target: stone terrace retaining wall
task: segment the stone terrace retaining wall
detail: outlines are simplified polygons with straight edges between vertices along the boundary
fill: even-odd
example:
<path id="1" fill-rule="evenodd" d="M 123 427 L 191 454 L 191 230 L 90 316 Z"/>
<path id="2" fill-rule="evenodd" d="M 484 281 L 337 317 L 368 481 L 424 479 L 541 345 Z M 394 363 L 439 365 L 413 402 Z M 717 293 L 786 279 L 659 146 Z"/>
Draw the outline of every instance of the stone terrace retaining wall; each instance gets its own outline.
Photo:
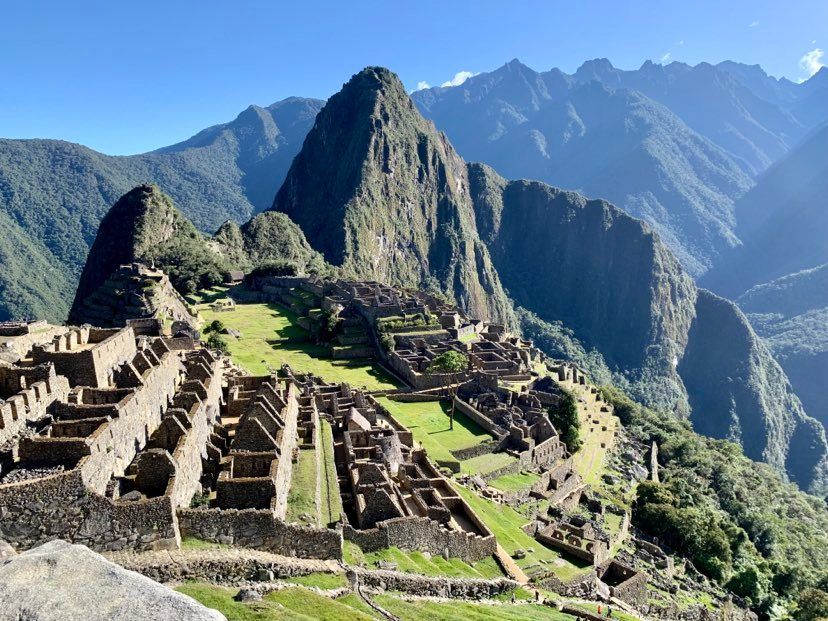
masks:
<path id="1" fill-rule="evenodd" d="M 472 599 L 489 599 L 508 592 L 520 586 L 517 582 L 503 578 L 489 580 L 460 578 L 434 577 L 383 570 L 374 570 L 368 571 L 360 569 L 354 569 L 361 585 L 374 589 L 409 593 L 421 596 Z"/>
<path id="2" fill-rule="evenodd" d="M 276 518 L 270 509 L 179 509 L 178 514 L 179 525 L 183 536 L 191 536 L 208 541 L 264 550 L 287 556 L 316 559 L 342 559 L 342 531 L 299 526 L 287 523 Z"/>
<path id="3" fill-rule="evenodd" d="M 437 522 L 426 517 L 401 517 L 379 522 L 376 528 L 361 530 L 355 529 L 349 525 L 345 526 L 344 535 L 346 539 L 355 543 L 366 552 L 370 552 L 396 546 L 402 550 L 428 552 L 433 555 L 440 555 L 447 551 L 449 557 L 459 558 L 465 562 L 472 563 L 493 555 L 496 551 L 497 544 L 493 535 L 483 537 L 465 532 L 448 530 Z"/>
<path id="4" fill-rule="evenodd" d="M 136 554 L 127 551 L 105 555 L 111 560 L 125 568 L 142 574 L 158 582 L 180 582 L 197 580 L 223 584 L 237 584 L 300 576 L 318 572 L 331 572 L 331 561 L 289 558 L 258 550 L 224 549 L 214 550 L 176 551 Z"/>
<path id="5" fill-rule="evenodd" d="M 0 538 L 14 544 L 18 549 L 27 549 L 56 538 L 66 539 L 98 551 L 119 550 L 127 547 L 140 550 L 178 547 L 180 540 L 170 497 L 160 497 L 138 502 L 114 502 L 86 489 L 79 469 L 33 481 L 28 481 L 0 486 Z"/>

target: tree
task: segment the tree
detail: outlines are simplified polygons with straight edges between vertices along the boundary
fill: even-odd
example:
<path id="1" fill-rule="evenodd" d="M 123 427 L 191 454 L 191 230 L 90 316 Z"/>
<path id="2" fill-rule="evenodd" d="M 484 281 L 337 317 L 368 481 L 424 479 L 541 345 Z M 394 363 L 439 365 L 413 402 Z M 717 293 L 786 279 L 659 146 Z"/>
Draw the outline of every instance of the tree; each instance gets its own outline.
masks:
<path id="1" fill-rule="evenodd" d="M 581 441 L 579 436 L 580 426 L 576 401 L 573 395 L 568 391 L 563 391 L 561 402 L 557 405 L 550 407 L 548 412 L 550 420 L 570 453 L 574 453 L 581 447 Z"/>
<path id="2" fill-rule="evenodd" d="M 814 588 L 803 590 L 797 601 L 797 610 L 793 617 L 798 621 L 816 621 L 820 619 L 828 618 L 828 593 L 820 589 Z"/>
<path id="3" fill-rule="evenodd" d="M 213 332 L 207 340 L 207 344 L 209 348 L 217 351 L 223 354 L 227 354 L 229 350 L 226 341 L 217 333 Z"/>
<path id="4" fill-rule="evenodd" d="M 434 358 L 428 367 L 426 372 L 430 375 L 443 375 L 445 379 L 445 387 L 451 399 L 450 420 L 450 429 L 453 429 L 455 405 L 456 388 L 457 376 L 463 373 L 467 370 L 469 362 L 467 356 L 460 352 L 453 350 L 448 350 Z"/>

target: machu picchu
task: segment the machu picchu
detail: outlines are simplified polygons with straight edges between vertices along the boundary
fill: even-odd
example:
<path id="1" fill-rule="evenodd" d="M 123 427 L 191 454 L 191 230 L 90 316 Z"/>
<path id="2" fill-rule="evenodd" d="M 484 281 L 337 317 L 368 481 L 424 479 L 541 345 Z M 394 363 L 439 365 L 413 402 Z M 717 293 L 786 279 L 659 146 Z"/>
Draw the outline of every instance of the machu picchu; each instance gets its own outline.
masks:
<path id="1" fill-rule="evenodd" d="M 135 10 L 114 4 L 92 14 L 79 7 L 10 7 L 4 13 L 8 98 L 1 98 L 0 176 L 0 621 L 139 621 L 143 619 L 383 621 L 817 621 L 828 618 L 828 442 L 819 367 L 826 267 L 821 235 L 828 100 L 816 7 L 671 8 L 522 4 L 411 6 L 264 6 L 156 6 L 149 0 L 141 14 L 141 37 L 130 36 Z M 741 37 L 770 69 L 733 62 L 685 64 L 706 43 L 728 50 Z M 635 69 L 577 56 L 597 45 L 629 65 L 632 48 L 663 52 Z M 539 72 L 516 58 L 489 72 L 478 63 L 519 53 L 540 63 L 551 50 L 562 68 Z M 55 126 L 95 147 L 48 139 Z M 24 14 L 37 21 L 37 30 L 16 25 Z M 281 99 L 268 107 L 249 103 L 275 94 Z M 290 97 L 295 87 L 321 98 Z"/>

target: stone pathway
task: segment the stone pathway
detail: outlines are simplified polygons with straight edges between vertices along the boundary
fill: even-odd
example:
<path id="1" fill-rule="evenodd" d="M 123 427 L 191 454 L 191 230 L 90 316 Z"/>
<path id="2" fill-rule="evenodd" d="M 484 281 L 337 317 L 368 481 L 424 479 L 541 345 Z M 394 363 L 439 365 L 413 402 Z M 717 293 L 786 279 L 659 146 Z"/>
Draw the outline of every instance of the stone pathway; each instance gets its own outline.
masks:
<path id="1" fill-rule="evenodd" d="M 517 582 L 522 585 L 526 585 L 530 582 L 529 578 L 499 543 L 497 545 L 496 555 L 504 570 Z"/>

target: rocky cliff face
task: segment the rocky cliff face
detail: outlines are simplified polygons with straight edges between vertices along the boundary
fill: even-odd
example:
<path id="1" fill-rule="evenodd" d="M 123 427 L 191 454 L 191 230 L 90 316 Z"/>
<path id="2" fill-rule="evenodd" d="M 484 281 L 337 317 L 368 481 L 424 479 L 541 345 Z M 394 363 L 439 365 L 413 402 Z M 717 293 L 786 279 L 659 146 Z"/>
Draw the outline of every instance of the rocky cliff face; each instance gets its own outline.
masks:
<path id="1" fill-rule="evenodd" d="M 536 182 L 518 181 L 506 182 L 486 166 L 469 165 L 469 175 L 480 231 L 503 283 L 514 301 L 547 322 L 562 322 L 584 346 L 601 353 L 609 369 L 629 381 L 629 389 L 643 402 L 681 414 L 689 413 L 695 428 L 708 435 L 742 442 L 748 456 L 771 463 L 803 486 L 819 491 L 825 486 L 827 444 L 818 423 L 806 415 L 781 369 L 735 304 L 698 289 L 670 252 L 648 226 L 603 201 L 592 200 Z"/>
<path id="2" fill-rule="evenodd" d="M 824 389 L 828 380 L 828 262 L 815 268 L 804 270 L 752 288 L 737 299 L 739 306 L 747 315 L 756 331 L 765 341 L 785 371 L 808 413 L 828 427 L 828 395 Z"/>
<path id="3" fill-rule="evenodd" d="M 757 337 L 743 313 L 731 302 L 701 289 L 696 300 L 696 316 L 690 331 L 687 348 L 678 368 L 687 389 L 693 413 L 691 419 L 695 429 L 708 436 L 731 439 L 740 443 L 749 457 L 767 462 L 780 470 L 786 470 L 792 479 L 803 487 L 824 493 L 828 482 L 826 462 L 826 443 L 824 431 L 819 423 L 806 415 L 784 372 L 763 342 Z"/>
<path id="4" fill-rule="evenodd" d="M 485 247 L 477 233 L 465 164 L 442 134 L 420 116 L 397 77 L 385 68 L 368 68 L 355 75 L 322 109 L 274 202 L 273 208 L 286 214 L 299 225 L 312 246 L 345 275 L 378 280 L 404 286 L 437 289 L 455 298 L 468 312 L 484 318 L 512 322 L 512 311 Z"/>

